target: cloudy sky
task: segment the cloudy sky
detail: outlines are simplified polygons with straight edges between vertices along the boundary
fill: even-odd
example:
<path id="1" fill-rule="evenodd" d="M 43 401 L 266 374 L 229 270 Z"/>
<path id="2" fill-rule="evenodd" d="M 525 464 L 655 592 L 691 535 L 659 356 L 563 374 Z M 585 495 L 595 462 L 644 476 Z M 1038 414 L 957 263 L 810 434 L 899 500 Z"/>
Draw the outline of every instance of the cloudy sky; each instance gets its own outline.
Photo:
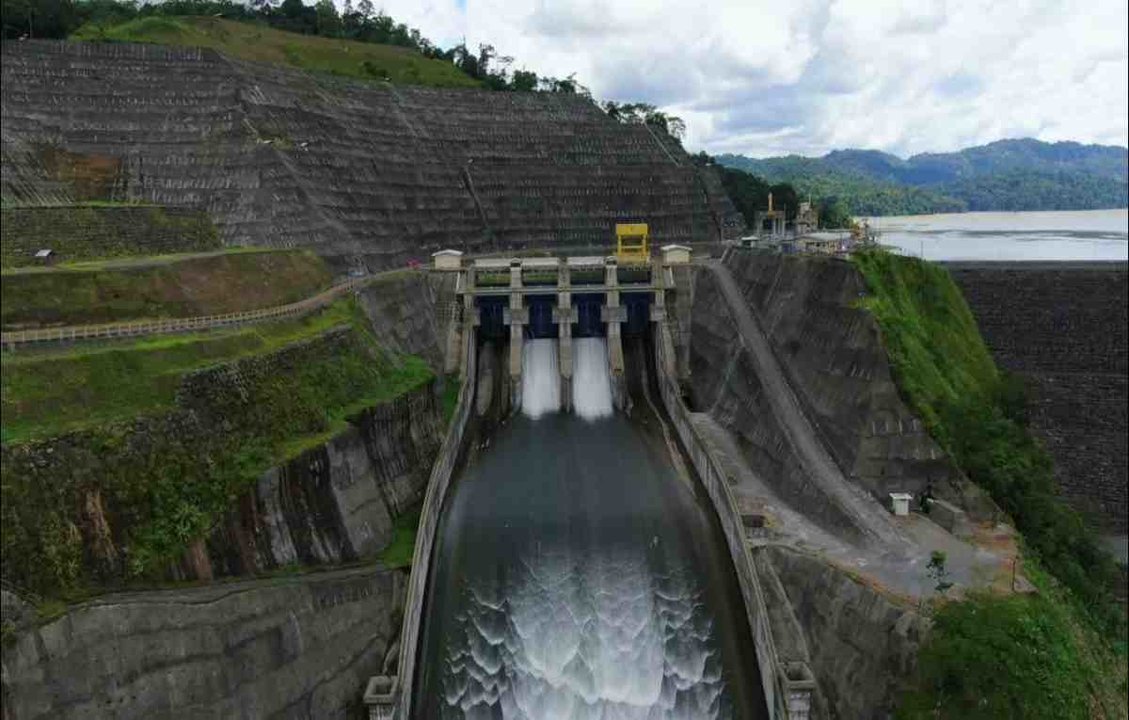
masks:
<path id="1" fill-rule="evenodd" d="M 810 0 L 663 0 L 373 0 L 373 4 L 446 48 L 464 38 L 471 48 L 487 41 L 515 59 L 514 67 L 562 77 L 572 73 L 600 99 L 647 101 L 687 120 L 687 148 L 765 156 L 785 153 L 816 154 L 843 147 L 875 148 L 904 155 L 927 151 L 946 151 L 1010 136 L 1129 145 L 1129 0 L 1044 1 Z"/>

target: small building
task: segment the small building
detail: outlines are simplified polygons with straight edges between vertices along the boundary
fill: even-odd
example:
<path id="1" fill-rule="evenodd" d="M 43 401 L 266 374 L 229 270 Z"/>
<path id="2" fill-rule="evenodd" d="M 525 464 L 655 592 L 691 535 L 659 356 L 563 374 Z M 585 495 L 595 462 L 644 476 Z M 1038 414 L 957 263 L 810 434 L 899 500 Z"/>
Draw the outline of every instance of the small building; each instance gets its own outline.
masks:
<path id="1" fill-rule="evenodd" d="M 663 264 L 667 265 L 686 264 L 690 262 L 691 258 L 691 248 L 687 246 L 675 244 L 668 244 L 661 248 L 662 252 Z"/>
<path id="2" fill-rule="evenodd" d="M 432 254 L 434 270 L 457 270 L 461 269 L 463 252 L 452 249 L 443 249 Z"/>
<path id="3" fill-rule="evenodd" d="M 39 262 L 45 265 L 53 265 L 57 258 L 57 254 L 53 249 L 39 249 L 35 254 L 35 259 Z"/>
<path id="4" fill-rule="evenodd" d="M 896 516 L 907 516 L 909 513 L 909 506 L 914 495 L 907 493 L 890 493 L 891 505 L 891 511 Z"/>

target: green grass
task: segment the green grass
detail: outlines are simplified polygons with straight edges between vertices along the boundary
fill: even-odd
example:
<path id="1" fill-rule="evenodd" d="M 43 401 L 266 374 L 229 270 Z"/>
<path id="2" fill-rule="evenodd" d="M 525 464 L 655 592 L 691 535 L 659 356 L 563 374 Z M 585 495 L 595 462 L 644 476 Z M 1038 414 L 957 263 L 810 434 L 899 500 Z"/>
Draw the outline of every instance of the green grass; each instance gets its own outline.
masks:
<path id="1" fill-rule="evenodd" d="M 116 347 L 37 357 L 8 357 L 3 364 L 4 435 L 0 534 L 7 578 L 50 599 L 138 579 L 159 579 L 190 543 L 201 537 L 266 470 L 292 459 L 339 433 L 361 411 L 431 383 L 434 374 L 421 358 L 391 354 L 372 336 L 360 307 L 350 297 L 309 318 L 211 336 L 165 338 Z M 89 541 L 77 528 L 87 528 L 93 502 L 111 529 L 115 560 L 91 558 Z M 221 363 L 224 369 L 215 375 L 193 374 Z"/>
<path id="2" fill-rule="evenodd" d="M 919 656 L 913 688 L 905 694 L 897 715 L 900 720 L 1023 718 L 1027 720 L 1059 720 L 1126 717 L 1124 656 L 1118 657 L 1084 622 L 1080 622 L 1069 603 L 1060 601 L 1048 587 L 1039 594 L 1002 597 L 982 594 L 942 606 L 934 615 L 932 631 Z"/>
<path id="3" fill-rule="evenodd" d="M 393 534 L 390 542 L 380 555 L 379 559 L 382 564 L 389 568 L 409 567 L 412 563 L 421 510 L 418 508 L 414 511 L 405 513 L 396 518 L 393 528 Z"/>
<path id="4" fill-rule="evenodd" d="M 442 398 L 442 410 L 445 425 L 449 425 L 453 418 L 457 408 L 459 392 L 461 388 L 458 373 L 453 373 L 446 376 Z"/>
<path id="5" fill-rule="evenodd" d="M 879 251 L 856 254 L 854 261 L 866 279 L 869 293 L 861 302 L 878 320 L 899 388 L 941 446 L 969 478 L 988 491 L 997 504 L 1012 517 L 1023 537 L 1029 575 L 1046 567 L 1064 590 L 1050 597 L 1051 580 L 1046 581 L 1043 599 L 974 599 L 966 606 L 947 607 L 938 614 L 939 622 L 924 656 L 925 673 L 922 685 L 907 703 L 908 717 L 925 717 L 932 703 L 958 703 L 946 717 L 1076 717 L 1088 690 L 1080 690 L 1074 665 L 1065 651 L 1063 623 L 1082 626 L 1082 650 L 1106 657 L 1111 653 L 1098 634 L 1124 644 L 1126 618 L 1111 593 L 1117 574 L 1113 562 L 1098 546 L 1078 515 L 1058 498 L 1051 459 L 1025 427 L 1026 401 L 1021 381 L 999 373 L 960 291 L 942 266 Z M 984 674 L 985 668 L 1003 663 L 1005 654 L 1009 659 L 995 671 L 1002 677 L 1015 674 L 1001 690 Z M 993 698 L 975 712 L 960 703 L 985 692 Z M 1061 675 L 1054 669 L 1061 660 Z"/>
<path id="6" fill-rule="evenodd" d="M 288 344 L 319 335 L 329 329 L 354 322 L 356 316 L 350 300 L 341 300 L 322 311 L 296 320 L 254 325 L 230 331 L 159 337 L 88 350 L 81 346 L 65 353 L 42 355 L 4 354 L 1 368 L 4 442 L 19 442 L 172 410 L 177 389 L 184 375 L 194 370 L 276 350 Z"/>
<path id="7" fill-rule="evenodd" d="M 449 63 L 428 58 L 412 49 L 291 33 L 256 24 L 210 17 L 145 17 L 112 26 L 86 25 L 71 36 L 75 40 L 136 42 L 207 47 L 241 59 L 287 65 L 302 69 L 367 80 L 387 79 L 397 84 L 443 87 L 480 87 L 478 83 Z"/>
<path id="8" fill-rule="evenodd" d="M 218 253 L 193 257 L 90 261 L 59 268 L 5 271 L 1 287 L 0 322 L 6 329 L 60 325 L 79 325 L 131 320 L 213 315 L 284 305 L 316 294 L 330 285 L 333 277 L 322 260 L 307 250 L 241 253 Z"/>

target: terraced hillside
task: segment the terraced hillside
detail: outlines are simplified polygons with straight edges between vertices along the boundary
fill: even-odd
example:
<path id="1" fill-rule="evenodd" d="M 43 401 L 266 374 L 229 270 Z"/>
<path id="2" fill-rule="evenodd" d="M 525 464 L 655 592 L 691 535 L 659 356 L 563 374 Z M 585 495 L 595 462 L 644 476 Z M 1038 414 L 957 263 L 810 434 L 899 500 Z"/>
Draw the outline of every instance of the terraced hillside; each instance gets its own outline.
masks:
<path id="1" fill-rule="evenodd" d="M 26 42 L 3 46 L 3 197 L 6 204 L 68 203 L 77 200 L 138 201 L 207 211 L 226 244 L 312 248 L 344 265 L 384 268 L 447 246 L 476 251 L 539 245 L 606 245 L 615 221 L 638 218 L 649 222 L 657 242 L 711 241 L 740 232 L 742 222 L 711 172 L 694 167 L 682 149 L 643 126 L 618 124 L 587 99 L 574 95 L 410 88 L 349 81 L 230 58 L 211 50 L 146 45 Z"/>

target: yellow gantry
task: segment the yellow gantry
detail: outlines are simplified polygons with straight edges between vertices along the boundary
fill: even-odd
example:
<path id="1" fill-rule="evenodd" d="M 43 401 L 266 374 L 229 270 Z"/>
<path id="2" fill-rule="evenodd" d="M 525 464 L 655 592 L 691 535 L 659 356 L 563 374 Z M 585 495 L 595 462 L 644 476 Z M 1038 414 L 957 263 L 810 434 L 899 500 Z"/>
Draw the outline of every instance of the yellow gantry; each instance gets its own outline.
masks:
<path id="1" fill-rule="evenodd" d="M 650 261 L 649 232 L 648 225 L 644 223 L 617 223 L 615 228 L 617 243 L 616 257 L 619 263 L 646 263 Z"/>

